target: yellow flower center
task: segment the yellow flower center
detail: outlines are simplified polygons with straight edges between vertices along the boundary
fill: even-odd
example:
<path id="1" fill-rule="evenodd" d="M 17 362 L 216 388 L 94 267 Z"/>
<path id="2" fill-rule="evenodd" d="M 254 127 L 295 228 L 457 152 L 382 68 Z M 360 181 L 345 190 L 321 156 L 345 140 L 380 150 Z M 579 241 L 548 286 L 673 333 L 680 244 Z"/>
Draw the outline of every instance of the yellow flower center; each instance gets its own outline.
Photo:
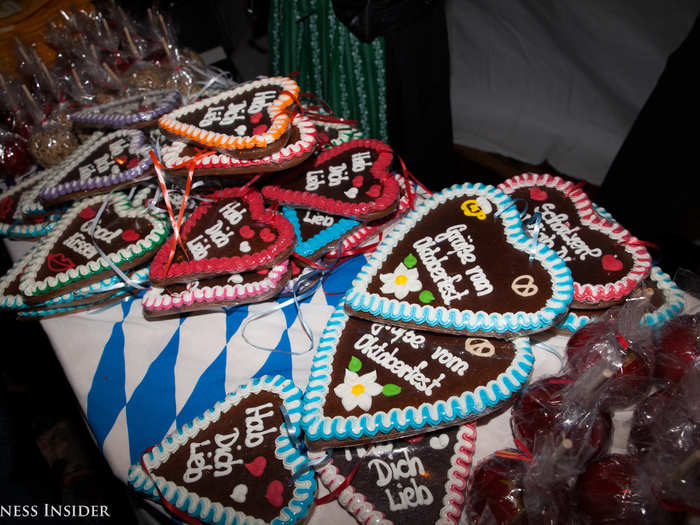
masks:
<path id="1" fill-rule="evenodd" d="M 395 279 L 395 283 L 398 285 L 404 285 L 408 280 L 407 276 L 405 275 L 398 275 Z"/>
<path id="2" fill-rule="evenodd" d="M 351 391 L 353 395 L 357 396 L 365 392 L 365 388 L 364 385 L 360 384 L 355 384 L 357 385 L 352 386 Z"/>

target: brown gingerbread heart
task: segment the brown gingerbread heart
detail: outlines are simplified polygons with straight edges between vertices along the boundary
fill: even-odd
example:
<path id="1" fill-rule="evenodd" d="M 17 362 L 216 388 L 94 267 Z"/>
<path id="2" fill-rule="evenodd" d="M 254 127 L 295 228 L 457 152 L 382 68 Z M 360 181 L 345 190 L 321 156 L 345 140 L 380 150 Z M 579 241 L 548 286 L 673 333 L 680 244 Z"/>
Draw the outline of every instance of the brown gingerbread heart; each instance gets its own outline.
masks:
<path id="1" fill-rule="evenodd" d="M 245 272 L 278 264 L 293 252 L 295 239 L 294 232 L 291 224 L 281 215 L 265 211 L 261 194 L 250 188 L 230 188 L 215 192 L 205 197 L 206 201 L 199 205 L 181 229 L 182 240 L 186 250 L 171 238 L 156 255 L 151 264 L 150 277 L 155 286 L 162 287 L 170 284 Z M 171 265 L 168 261 L 173 248 L 175 252 Z"/>
<path id="2" fill-rule="evenodd" d="M 261 190 L 265 198 L 290 206 L 315 210 L 330 214 L 343 216 L 363 221 L 378 219 L 392 213 L 396 208 L 399 197 L 399 187 L 395 179 L 389 173 L 393 156 L 391 149 L 381 141 L 366 139 L 357 139 L 324 151 L 317 158 L 309 160 L 297 167 L 271 179 L 267 185 Z"/>
<path id="3" fill-rule="evenodd" d="M 264 376 L 243 385 L 192 422 L 184 426 L 144 453 L 140 463 L 129 469 L 128 480 L 133 488 L 147 496 L 161 501 L 166 508 L 178 517 L 182 512 L 207 523 L 294 523 L 304 518 L 312 505 L 316 490 L 313 469 L 309 468 L 307 456 L 298 448 L 300 391 L 291 381 L 280 376 Z"/>

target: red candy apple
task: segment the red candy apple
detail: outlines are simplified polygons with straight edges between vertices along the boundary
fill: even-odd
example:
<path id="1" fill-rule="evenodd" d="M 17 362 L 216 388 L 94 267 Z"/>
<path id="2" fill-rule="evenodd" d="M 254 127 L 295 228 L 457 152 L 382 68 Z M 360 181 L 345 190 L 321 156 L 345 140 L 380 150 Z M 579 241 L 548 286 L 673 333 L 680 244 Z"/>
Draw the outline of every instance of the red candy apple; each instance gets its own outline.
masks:
<path id="1" fill-rule="evenodd" d="M 25 140 L 19 136 L 11 133 L 2 133 L 0 136 L 0 176 L 14 178 L 27 172 L 31 166 L 32 162 L 27 148 L 27 144 Z"/>
<path id="2" fill-rule="evenodd" d="M 663 510 L 652 494 L 649 480 L 641 476 L 641 468 L 639 456 L 613 454 L 590 464 L 585 472 L 579 477 L 577 485 L 578 507 L 581 512 L 589 517 L 592 523 L 634 524 L 639 523 L 667 523 L 675 517 L 671 514 Z"/>
<path id="3" fill-rule="evenodd" d="M 700 354 L 700 314 L 693 315 L 683 315 L 670 320 L 658 331 L 656 339 L 657 344 L 656 363 L 654 375 L 658 378 L 671 383 L 678 383 L 692 363 Z"/>
<path id="4" fill-rule="evenodd" d="M 571 338 L 567 346 L 567 357 L 571 375 L 576 377 L 595 366 L 604 373 L 611 374 L 609 381 L 600 381 L 600 395 L 603 401 L 602 406 L 610 410 L 624 408 L 636 402 L 649 388 L 652 365 L 648 357 L 649 353 L 645 347 L 648 343 L 640 342 L 630 346 L 625 339 L 616 334 L 614 323 L 607 321 L 600 321 L 585 326 Z M 578 333 L 584 331 L 583 335 Z"/>
<path id="5" fill-rule="evenodd" d="M 522 442 L 530 451 L 534 451 L 536 436 L 549 434 L 557 416 L 562 411 L 562 390 L 572 382 L 564 378 L 547 378 L 534 383 L 525 390 L 519 401 L 513 408 L 511 414 L 511 427 L 514 437 Z M 607 412 L 600 412 L 591 429 L 589 439 L 593 457 L 599 456 L 607 451 L 611 440 L 612 419 Z"/>
<path id="6" fill-rule="evenodd" d="M 642 401 L 635 409 L 631 424 L 631 428 L 628 443 L 628 449 L 631 453 L 642 454 L 646 453 L 653 445 L 655 440 L 654 436 L 664 432 L 663 423 L 665 412 L 673 407 L 673 396 L 669 390 L 659 390 Z"/>
<path id="7" fill-rule="evenodd" d="M 524 461 L 491 455 L 480 463 L 474 471 L 472 486 L 467 496 L 467 511 L 473 523 L 481 523 L 516 524 L 524 525 L 528 522 L 524 511 L 522 481 L 526 465 Z"/>

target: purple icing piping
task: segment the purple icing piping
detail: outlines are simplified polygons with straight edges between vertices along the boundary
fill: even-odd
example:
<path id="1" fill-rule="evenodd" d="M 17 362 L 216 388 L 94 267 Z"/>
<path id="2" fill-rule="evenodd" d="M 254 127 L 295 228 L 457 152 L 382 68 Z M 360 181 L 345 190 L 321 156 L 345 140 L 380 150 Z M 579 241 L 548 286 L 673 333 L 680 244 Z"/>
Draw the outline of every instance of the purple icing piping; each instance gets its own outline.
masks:
<path id="1" fill-rule="evenodd" d="M 76 112 L 69 115 L 70 120 L 77 123 L 88 124 L 96 124 L 113 127 L 121 126 L 154 120 L 163 115 L 175 109 L 180 105 L 182 101 L 180 93 L 176 90 L 158 90 L 147 93 L 111 102 Z M 120 106 L 141 98 L 145 96 L 153 97 L 157 93 L 161 93 L 164 95 L 154 102 L 155 108 L 152 110 L 138 112 L 128 115 L 122 115 L 108 112 L 111 108 Z"/>
<path id="2" fill-rule="evenodd" d="M 44 188 L 39 192 L 39 197 L 45 199 L 55 199 L 67 194 L 82 191 L 113 186 L 127 182 L 142 175 L 148 169 L 152 166 L 152 160 L 149 156 L 145 156 L 136 166 L 121 173 L 89 178 L 83 181 L 79 180 L 63 183 L 57 185 L 52 187 Z M 145 135 L 139 131 L 135 131 L 131 133 L 128 149 L 129 151 L 138 150 L 141 146 L 145 144 Z M 87 156 L 93 151 L 111 140 L 103 140 L 106 138 L 110 138 L 111 134 L 104 137 L 97 142 Z"/>

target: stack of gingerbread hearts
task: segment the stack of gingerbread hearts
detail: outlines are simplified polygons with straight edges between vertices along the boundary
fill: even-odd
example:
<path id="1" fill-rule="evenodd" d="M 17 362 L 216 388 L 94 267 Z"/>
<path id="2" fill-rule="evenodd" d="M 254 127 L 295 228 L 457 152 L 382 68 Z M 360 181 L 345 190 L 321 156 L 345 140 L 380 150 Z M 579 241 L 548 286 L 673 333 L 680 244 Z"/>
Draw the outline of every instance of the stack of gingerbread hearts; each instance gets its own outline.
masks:
<path id="1" fill-rule="evenodd" d="M 295 239 L 293 227 L 283 216 L 266 209 L 261 194 L 251 187 L 223 189 L 207 195 L 175 235 L 160 249 L 150 266 L 151 287 L 143 298 L 144 315 L 149 318 L 171 315 L 193 310 L 212 309 L 270 299 L 278 294 L 290 278 L 289 257 L 294 249 Z"/>
<path id="2" fill-rule="evenodd" d="M 359 273 L 336 312 L 330 318 L 316 354 L 304 400 L 303 424 L 309 449 L 316 451 L 388 442 L 438 430 L 450 435 L 462 426 L 508 404 L 527 380 L 535 362 L 527 335 L 549 329 L 565 315 L 573 296 L 573 283 L 569 269 L 552 250 L 527 238 L 514 202 L 502 192 L 490 186 L 466 184 L 449 188 L 422 201 L 390 230 Z M 416 489 L 411 487 L 400 502 L 426 510 L 428 498 L 416 505 Z M 402 482 L 400 469 L 387 469 L 386 476 L 394 482 Z M 375 488 L 373 498 L 380 499 L 383 491 Z M 458 523 L 458 512 L 445 522 Z M 446 470 L 435 474 L 445 482 Z"/>
<path id="3" fill-rule="evenodd" d="M 118 193 L 99 195 L 79 200 L 68 209 L 56 223 L 54 228 L 37 243 L 27 255 L 18 261 L 0 281 L 0 303 L 2 307 L 17 310 L 21 318 L 43 318 L 101 306 L 121 299 L 124 295 L 138 291 L 140 284 L 147 276 L 144 268 L 167 237 L 168 228 L 162 217 L 153 216 L 145 209 L 133 207 L 127 195 Z"/>
<path id="4" fill-rule="evenodd" d="M 574 283 L 574 297 L 569 315 L 557 325 L 557 329 L 574 332 L 591 320 L 603 315 L 610 308 L 632 298 L 648 297 L 649 311 L 642 321 L 650 325 L 660 324 L 679 313 L 683 307 L 683 295 L 670 277 L 657 267 L 652 267 L 651 258 L 643 242 L 636 238 L 604 210 L 596 206 L 578 185 L 551 175 L 526 173 L 507 180 L 498 187 L 521 204 L 527 233 L 556 252 L 571 270 Z"/>

